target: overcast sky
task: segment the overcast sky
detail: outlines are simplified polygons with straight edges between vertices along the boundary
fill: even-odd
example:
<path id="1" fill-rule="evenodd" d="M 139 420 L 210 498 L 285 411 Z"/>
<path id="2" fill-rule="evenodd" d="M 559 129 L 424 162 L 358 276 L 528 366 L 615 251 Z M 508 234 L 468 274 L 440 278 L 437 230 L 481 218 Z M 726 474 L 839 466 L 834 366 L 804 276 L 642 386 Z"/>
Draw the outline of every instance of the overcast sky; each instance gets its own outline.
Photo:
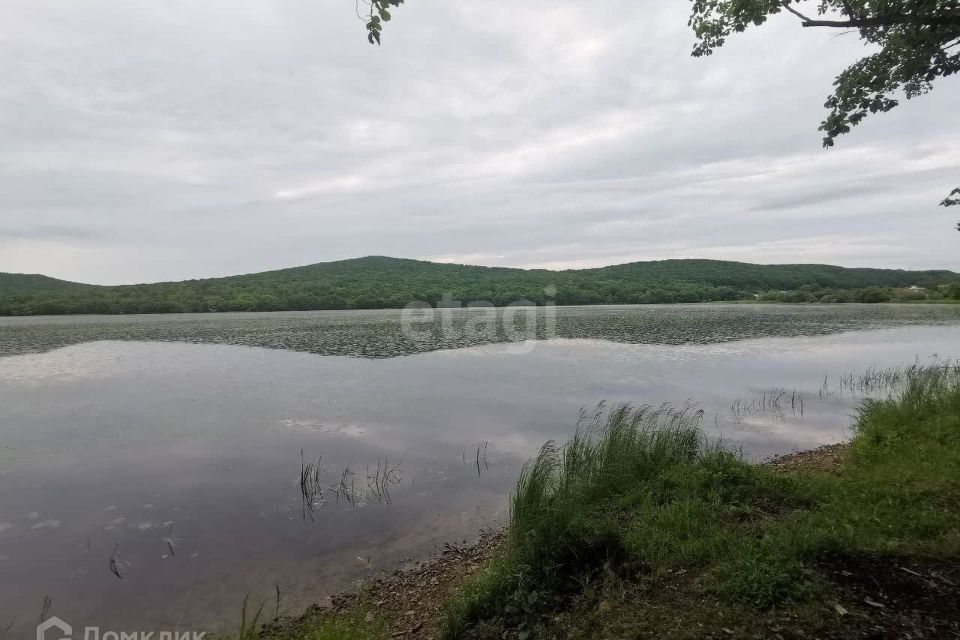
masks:
<path id="1" fill-rule="evenodd" d="M 408 0 L 385 30 L 383 47 L 369 46 L 352 0 L 3 0 L 0 7 L 0 269 L 106 284 L 229 275 L 374 254 L 489 265 L 562 268 L 676 257 L 706 257 L 770 263 L 821 262 L 853 266 L 960 268 L 960 233 L 951 230 L 960 212 L 935 206 L 960 180 L 960 81 L 949 77 L 930 94 L 868 121 L 830 151 L 821 151 L 818 127 L 834 75 L 865 51 L 855 36 L 800 28 L 789 15 L 734 39 L 710 58 L 693 59 L 686 1 Z"/>

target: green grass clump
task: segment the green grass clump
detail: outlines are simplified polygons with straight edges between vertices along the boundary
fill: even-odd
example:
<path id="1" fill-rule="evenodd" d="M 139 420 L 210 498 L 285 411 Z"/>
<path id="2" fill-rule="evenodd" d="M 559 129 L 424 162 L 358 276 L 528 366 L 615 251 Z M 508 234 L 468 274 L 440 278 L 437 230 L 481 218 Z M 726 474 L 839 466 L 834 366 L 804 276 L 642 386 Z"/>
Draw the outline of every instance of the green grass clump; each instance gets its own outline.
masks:
<path id="1" fill-rule="evenodd" d="M 691 409 L 618 406 L 587 419 L 567 445 L 548 443 L 523 471 L 512 500 L 508 535 L 499 556 L 447 605 L 444 632 L 450 639 L 472 627 L 481 637 L 512 629 L 521 637 L 549 636 L 551 620 L 560 612 L 588 608 L 613 585 L 648 583 L 677 570 L 693 570 L 694 588 L 733 606 L 764 608 L 825 597 L 832 587 L 819 567 L 836 555 L 909 556 L 939 559 L 960 558 L 960 366 L 937 366 L 899 369 L 887 399 L 866 401 L 860 409 L 849 459 L 839 474 L 811 471 L 786 474 L 742 461 L 739 457 L 707 443 L 700 426 L 701 414 Z"/>
<path id="2" fill-rule="evenodd" d="M 655 410 L 646 406 L 636 409 L 620 404 L 607 415 L 600 411 L 584 426 L 583 422 L 572 440 L 561 448 L 552 442 L 544 446 L 537 458 L 524 468 L 511 502 L 510 541 L 518 554 L 532 565 L 540 566 L 545 562 L 575 562 L 583 552 L 582 543 L 589 541 L 597 546 L 596 553 L 614 553 L 616 549 L 599 547 L 617 543 L 616 536 L 606 541 L 608 532 L 598 529 L 606 524 L 607 520 L 597 521 L 585 506 L 614 506 L 616 501 L 657 479 L 669 469 L 690 465 L 704 454 L 704 440 L 699 427 L 700 413 L 686 409 L 678 410 L 665 406 Z M 574 555 L 563 558 L 569 550 Z"/>
<path id="3" fill-rule="evenodd" d="M 282 638 L 286 640 L 382 640 L 388 636 L 386 621 L 365 603 L 345 612 L 330 612 L 319 617 L 306 617 L 298 619 L 289 619 L 289 626 L 273 628 L 266 630 L 262 623 L 263 604 L 253 613 L 248 606 L 248 598 L 245 598 L 242 605 L 239 631 L 238 635 L 230 636 L 231 640 L 274 640 Z"/>
<path id="4" fill-rule="evenodd" d="M 806 505 L 809 501 L 798 482 L 744 462 L 729 452 L 708 444 L 700 425 L 702 413 L 691 408 L 617 406 L 582 420 L 573 439 L 563 446 L 548 442 L 523 471 L 513 497 L 507 538 L 501 554 L 447 606 L 446 637 L 458 637 L 471 622 L 494 619 L 508 627 L 535 632 L 544 619 L 582 599 L 586 586 L 629 580 L 674 568 L 703 566 L 725 553 L 744 535 L 753 535 L 763 518 Z"/>
<path id="5" fill-rule="evenodd" d="M 839 476 L 811 473 L 796 476 L 815 499 L 814 507 L 764 524 L 762 537 L 740 543 L 733 554 L 713 567 L 710 576 L 715 590 L 728 600 L 767 606 L 810 598 L 827 588 L 816 569 L 819 562 L 830 555 L 863 556 L 905 556 L 943 560 L 960 557 L 960 366 L 916 366 L 898 370 L 890 398 L 867 401 L 860 408 L 849 459 Z"/>
<path id="6" fill-rule="evenodd" d="M 381 621 L 375 621 L 369 622 L 358 617 L 345 617 L 333 618 L 320 622 L 309 628 L 297 637 L 301 640 L 380 640 L 387 636 L 386 627 Z"/>

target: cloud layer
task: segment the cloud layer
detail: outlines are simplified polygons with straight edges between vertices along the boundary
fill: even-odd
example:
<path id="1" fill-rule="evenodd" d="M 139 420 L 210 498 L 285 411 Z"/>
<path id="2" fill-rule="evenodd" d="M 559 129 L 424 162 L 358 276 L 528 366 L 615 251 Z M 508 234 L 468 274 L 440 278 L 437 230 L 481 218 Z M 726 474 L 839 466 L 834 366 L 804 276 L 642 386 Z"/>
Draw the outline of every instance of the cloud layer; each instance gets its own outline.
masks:
<path id="1" fill-rule="evenodd" d="M 224 275 L 374 254 L 496 265 L 563 268 L 672 257 L 710 257 L 761 262 L 825 262 L 855 266 L 960 268 L 960 234 L 950 231 L 956 214 L 935 205 L 960 179 L 960 136 L 949 125 L 960 110 L 960 82 L 947 78 L 930 94 L 866 122 L 831 151 L 821 151 L 817 128 L 834 75 L 864 52 L 855 36 L 801 29 L 787 15 L 732 40 L 709 59 L 691 59 L 686 3 L 627 0 L 469 3 L 414 0 L 395 12 L 380 48 L 369 46 L 351 0 L 236 0 L 123 2 L 119 0 L 8 0 L 0 5 L 0 64 L 5 82 L 0 85 L 0 271 L 38 272 L 83 282 L 120 283 Z"/>

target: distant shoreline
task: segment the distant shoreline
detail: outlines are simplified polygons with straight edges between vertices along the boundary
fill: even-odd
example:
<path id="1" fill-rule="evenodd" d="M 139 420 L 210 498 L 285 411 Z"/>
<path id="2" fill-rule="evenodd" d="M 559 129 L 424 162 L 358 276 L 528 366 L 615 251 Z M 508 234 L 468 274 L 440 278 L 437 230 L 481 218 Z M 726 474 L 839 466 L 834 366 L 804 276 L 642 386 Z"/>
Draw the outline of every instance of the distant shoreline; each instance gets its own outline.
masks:
<path id="1" fill-rule="evenodd" d="M 827 306 L 864 306 L 875 307 L 905 305 L 960 305 L 960 299 L 943 299 L 941 300 L 901 300 L 872 303 L 864 302 L 800 302 L 745 300 L 737 300 L 655 303 L 604 303 L 582 304 L 555 304 L 556 308 L 597 307 L 669 307 L 719 305 L 793 306 L 800 307 Z M 147 316 L 156 315 L 173 317 L 177 316 L 202 315 L 213 317 L 230 314 L 302 314 L 324 312 L 372 312 L 403 311 L 403 307 L 371 307 L 367 308 L 255 310 L 174 311 L 160 312 L 153 311 L 137 312 L 90 313 L 6 314 L 0 313 L 0 318 L 33 318 L 98 317 L 107 318 L 131 316 Z M 493 308 L 502 309 L 512 306 L 519 308 L 542 308 L 544 305 L 501 305 Z M 453 310 L 468 310 L 472 307 L 447 307 Z M 432 307 L 436 310 L 446 309 L 443 307 Z"/>

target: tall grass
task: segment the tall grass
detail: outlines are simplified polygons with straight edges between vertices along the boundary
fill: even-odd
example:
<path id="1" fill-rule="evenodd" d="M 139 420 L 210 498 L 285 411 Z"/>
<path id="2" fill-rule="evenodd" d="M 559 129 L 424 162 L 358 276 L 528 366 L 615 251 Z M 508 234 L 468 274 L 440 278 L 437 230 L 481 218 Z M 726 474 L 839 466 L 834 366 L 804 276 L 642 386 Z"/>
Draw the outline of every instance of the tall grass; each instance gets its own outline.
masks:
<path id="1" fill-rule="evenodd" d="M 860 373 L 851 373 L 840 378 L 839 387 L 841 391 L 855 392 L 872 395 L 881 395 L 886 394 L 887 398 L 905 399 L 902 395 L 914 387 L 938 388 L 942 391 L 949 393 L 950 386 L 957 381 L 957 373 L 960 368 L 960 361 L 942 361 L 938 360 L 928 364 L 915 363 L 896 367 L 881 368 L 871 367 Z"/>
<path id="2" fill-rule="evenodd" d="M 887 406 L 910 412 L 925 414 L 938 413 L 946 409 L 956 408 L 960 399 L 960 363 L 942 362 L 925 366 L 917 364 L 894 370 L 886 375 L 879 375 L 879 379 L 887 379 L 889 387 L 894 390 L 894 396 L 888 399 Z M 871 412 L 877 410 L 873 404 L 868 403 L 861 412 L 860 427 L 867 426 L 872 418 Z"/>
<path id="3" fill-rule="evenodd" d="M 827 586 L 813 569 L 825 555 L 920 556 L 943 559 L 960 557 L 960 366 L 948 362 L 924 366 L 918 364 L 887 370 L 874 370 L 847 378 L 853 387 L 873 393 L 875 397 L 864 400 L 857 413 L 850 456 L 839 475 L 807 473 L 797 477 L 814 498 L 813 507 L 765 524 L 762 536 L 738 544 L 727 558 L 713 566 L 709 575 L 716 590 L 728 600 L 767 606 L 814 597 Z"/>
<path id="4" fill-rule="evenodd" d="M 511 502 L 509 537 L 511 545 L 520 557 L 531 563 L 558 552 L 558 546 L 563 547 L 577 538 L 576 530 L 584 525 L 584 507 L 598 505 L 647 482 L 666 468 L 680 464 L 689 464 L 703 456 L 706 450 L 705 438 L 700 427 L 703 412 L 689 407 L 678 409 L 666 405 L 633 407 L 621 403 L 607 412 L 602 404 L 592 416 L 583 415 L 573 438 L 563 446 L 548 441 L 537 457 L 524 467 Z"/>
<path id="5" fill-rule="evenodd" d="M 765 490 L 767 474 L 708 442 L 701 427 L 703 412 L 692 407 L 620 405 L 608 409 L 602 404 L 592 415 L 582 414 L 574 437 L 564 445 L 549 441 L 523 469 L 512 497 L 508 533 L 500 554 L 447 605 L 444 629 L 446 638 L 459 637 L 469 625 L 493 618 L 508 627 L 528 631 L 551 613 L 568 608 L 572 599 L 582 598 L 585 587 L 632 577 L 676 565 L 696 564 L 729 545 L 726 525 L 736 526 L 771 495 L 784 499 L 783 482 L 771 481 Z"/>
<path id="6" fill-rule="evenodd" d="M 260 636 L 261 618 L 265 604 L 262 602 L 252 617 L 248 618 L 248 606 L 249 594 L 244 597 L 241 608 L 241 618 L 237 640 L 258 640 Z"/>
<path id="7" fill-rule="evenodd" d="M 597 594 L 613 585 L 656 580 L 672 571 L 692 569 L 698 574 L 697 588 L 731 605 L 763 608 L 818 599 L 829 592 L 828 578 L 817 567 L 832 554 L 915 555 L 937 558 L 960 558 L 960 364 L 940 364 L 869 371 L 863 377 L 846 379 L 847 386 L 873 392 L 859 409 L 850 457 L 840 473 L 805 471 L 787 474 L 751 464 L 707 441 L 700 427 L 702 413 L 692 408 L 616 406 L 583 416 L 574 437 L 566 444 L 549 443 L 524 467 L 512 499 L 508 532 L 501 553 L 447 604 L 443 629 L 445 638 L 461 637 L 468 628 L 479 637 L 500 637 L 507 631 L 522 637 L 552 637 L 551 622 L 562 611 L 595 611 Z"/>

